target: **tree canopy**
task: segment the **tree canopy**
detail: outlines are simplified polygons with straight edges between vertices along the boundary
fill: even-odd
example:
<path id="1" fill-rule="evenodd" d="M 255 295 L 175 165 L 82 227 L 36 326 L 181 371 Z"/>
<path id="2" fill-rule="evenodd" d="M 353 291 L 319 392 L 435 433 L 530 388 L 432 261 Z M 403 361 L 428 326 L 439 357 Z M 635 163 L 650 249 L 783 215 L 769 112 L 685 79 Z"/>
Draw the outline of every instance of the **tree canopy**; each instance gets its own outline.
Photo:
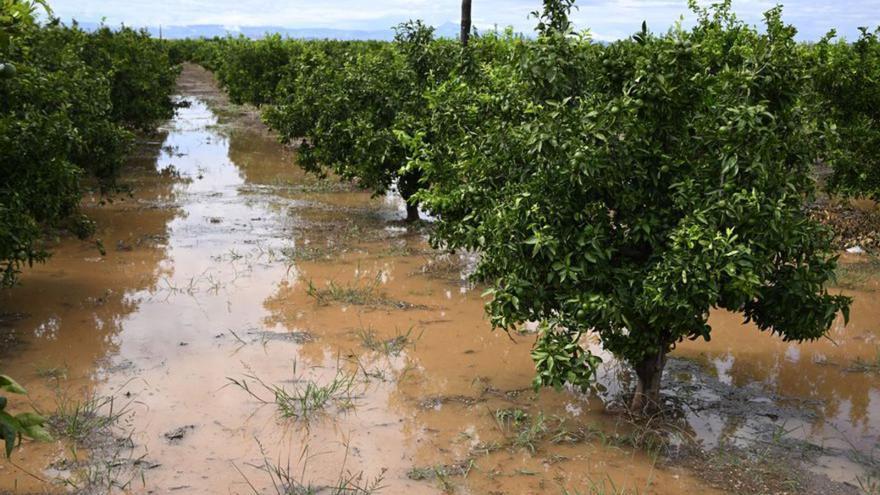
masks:
<path id="1" fill-rule="evenodd" d="M 836 258 L 831 254 L 828 231 L 805 216 L 804 201 L 815 192 L 810 172 L 822 138 L 802 88 L 810 82 L 805 59 L 799 56 L 793 28 L 782 23 L 780 7 L 766 13 L 764 33 L 737 20 L 726 3 L 705 10 L 693 5 L 699 20 L 690 31 L 678 27 L 660 35 L 649 32 L 646 26 L 630 38 L 602 47 L 573 32 L 567 16 L 573 2 L 546 0 L 535 44 L 524 44 L 511 55 L 513 64 L 483 64 L 478 72 L 449 80 L 430 93 L 431 116 L 422 131 L 403 136 L 411 148 L 411 167 L 422 172 L 427 188 L 416 196 L 439 221 L 432 240 L 440 247 L 478 251 L 481 255 L 475 276 L 491 286 L 488 308 L 493 325 L 506 330 L 525 322 L 543 323 L 534 352 L 540 385 L 587 384 L 598 361 L 580 341 L 586 333 L 596 332 L 604 348 L 633 365 L 640 380 L 633 405 L 638 408 L 657 400 L 665 356 L 681 339 L 710 339 L 709 312 L 716 308 L 740 313 L 759 327 L 792 342 L 822 338 L 839 312 L 847 313 L 848 298 L 828 293 L 824 285 L 833 275 Z"/>
<path id="2" fill-rule="evenodd" d="M 170 61 L 166 47 L 143 31 L 102 28 L 88 34 L 77 26 L 64 26 L 56 18 L 41 26 L 35 20 L 36 3 L 18 0 L 4 0 L 0 21 L 0 148 L 0 263 L 0 286 L 13 284 L 22 267 L 47 259 L 48 254 L 43 241 L 48 229 L 66 227 L 83 237 L 89 234 L 91 223 L 77 212 L 85 179 L 94 178 L 101 193 L 113 192 L 117 176 L 134 137 L 132 131 L 152 130 L 157 123 L 172 115 L 174 106 L 170 96 L 175 84 L 177 69 Z"/>

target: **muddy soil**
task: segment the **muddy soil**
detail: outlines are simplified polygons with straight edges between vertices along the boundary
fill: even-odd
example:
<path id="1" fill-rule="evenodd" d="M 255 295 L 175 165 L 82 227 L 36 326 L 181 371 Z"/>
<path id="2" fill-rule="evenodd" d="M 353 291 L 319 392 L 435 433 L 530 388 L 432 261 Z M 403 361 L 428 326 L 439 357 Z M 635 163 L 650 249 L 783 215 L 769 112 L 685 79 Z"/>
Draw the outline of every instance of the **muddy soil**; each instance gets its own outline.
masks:
<path id="1" fill-rule="evenodd" d="M 873 263 L 853 259 L 845 290 L 857 298 L 849 327 L 837 323 L 828 341 L 799 345 L 781 343 L 725 313 L 713 314 L 713 342 L 680 344 L 665 378 L 671 415 L 650 423 L 628 419 L 616 406 L 630 379 L 610 358 L 602 369 L 602 391 L 532 391 L 531 334 L 492 333 L 483 313 L 482 290 L 465 281 L 472 259 L 432 252 L 425 241 L 429 225 L 404 226 L 404 205 L 394 197 L 375 198 L 350 186 L 307 176 L 295 165 L 296 153 L 277 144 L 251 109 L 230 105 L 206 71 L 189 65 L 179 80 L 179 100 L 189 102 L 155 139 L 145 141 L 125 173 L 135 193 L 105 204 L 92 197 L 84 208 L 97 222 L 104 255 L 90 242 L 61 239 L 50 262 L 28 271 L 18 287 L 0 292 L 0 367 L 28 387 L 33 406 L 51 416 L 57 443 L 24 443 L 11 461 L 0 461 L 0 489 L 15 493 L 283 493 L 344 487 L 351 493 L 652 493 L 860 493 L 878 474 L 875 451 L 880 431 L 880 365 L 878 361 L 878 296 L 873 290 Z"/>

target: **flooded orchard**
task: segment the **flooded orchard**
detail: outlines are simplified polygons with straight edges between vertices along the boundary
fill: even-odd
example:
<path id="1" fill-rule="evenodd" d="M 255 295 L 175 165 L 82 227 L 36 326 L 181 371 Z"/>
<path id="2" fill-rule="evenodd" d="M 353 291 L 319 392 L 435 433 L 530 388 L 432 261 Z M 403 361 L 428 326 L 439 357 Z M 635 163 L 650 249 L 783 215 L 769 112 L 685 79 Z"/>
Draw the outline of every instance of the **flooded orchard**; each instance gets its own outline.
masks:
<path id="1" fill-rule="evenodd" d="M 875 266 L 859 257 L 844 260 L 840 283 L 855 299 L 850 325 L 837 322 L 827 340 L 801 345 L 782 342 L 725 313 L 713 314 L 713 341 L 680 343 L 667 370 L 664 393 L 679 413 L 651 424 L 629 419 L 618 407 L 629 378 L 609 357 L 602 368 L 602 387 L 592 392 L 532 390 L 531 334 L 492 332 L 483 312 L 483 287 L 469 285 L 466 275 L 474 260 L 429 249 L 426 227 L 403 224 L 404 204 L 391 195 L 377 198 L 334 180 L 308 176 L 295 165 L 296 153 L 278 144 L 250 110 L 229 105 L 205 70 L 187 65 L 179 83 L 179 100 L 186 103 L 158 135 L 143 142 L 124 175 L 134 192 L 109 202 L 89 201 L 85 211 L 96 221 L 99 243 L 60 239 L 49 262 L 27 271 L 18 287 L 0 292 L 0 330 L 3 370 L 27 386 L 34 407 L 50 417 L 56 443 L 25 442 L 11 460 L 0 464 L 0 489 L 15 493 L 77 492 L 180 493 L 347 493 L 873 493 L 880 465 L 880 351 Z"/>

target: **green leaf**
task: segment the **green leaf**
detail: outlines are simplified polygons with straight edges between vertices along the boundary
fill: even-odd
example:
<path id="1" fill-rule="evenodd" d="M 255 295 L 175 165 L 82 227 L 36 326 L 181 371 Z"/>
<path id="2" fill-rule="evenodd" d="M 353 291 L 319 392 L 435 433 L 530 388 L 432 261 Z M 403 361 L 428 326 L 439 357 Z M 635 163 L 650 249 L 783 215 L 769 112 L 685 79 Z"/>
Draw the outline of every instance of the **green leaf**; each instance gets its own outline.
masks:
<path id="1" fill-rule="evenodd" d="M 14 417 L 20 422 L 21 427 L 26 428 L 30 426 L 40 426 L 45 424 L 46 420 L 41 416 L 35 413 L 31 412 L 26 412 L 18 414 Z"/>
<path id="2" fill-rule="evenodd" d="M 21 394 L 25 394 L 27 393 L 25 389 L 10 377 L 6 375 L 0 375 L 0 390 L 6 391 L 10 393 Z"/>
<path id="3" fill-rule="evenodd" d="M 31 425 L 23 429 L 24 435 L 34 440 L 42 442 L 49 442 L 53 441 L 53 438 L 49 432 L 41 425 Z"/>
<path id="4" fill-rule="evenodd" d="M 5 453 L 7 458 L 9 458 L 15 446 L 18 434 L 16 430 L 5 424 L 0 421 L 0 432 L 5 441 Z"/>
<path id="5" fill-rule="evenodd" d="M 4 425 L 15 430 L 20 430 L 21 426 L 17 418 L 8 413 L 4 411 L 0 411 L 0 425 Z"/>

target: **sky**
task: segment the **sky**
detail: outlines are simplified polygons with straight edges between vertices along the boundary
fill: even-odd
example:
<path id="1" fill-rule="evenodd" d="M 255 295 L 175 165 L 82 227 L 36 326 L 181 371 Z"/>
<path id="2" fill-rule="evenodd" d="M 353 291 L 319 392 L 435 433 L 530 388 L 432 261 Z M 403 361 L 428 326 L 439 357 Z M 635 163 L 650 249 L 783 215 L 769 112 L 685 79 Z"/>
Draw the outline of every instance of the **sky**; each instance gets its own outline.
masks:
<path id="1" fill-rule="evenodd" d="M 110 25 L 124 24 L 135 27 L 207 24 L 221 25 L 231 29 L 246 26 L 277 26 L 289 28 L 329 28 L 351 30 L 383 30 L 411 18 L 420 18 L 433 25 L 459 21 L 460 0 L 196 0 L 50 0 L 56 16 L 66 21 L 76 19 L 82 22 L 95 22 L 103 20 Z M 687 0 L 579 0 L 573 18 L 579 30 L 589 28 L 595 39 L 612 40 L 627 36 L 638 30 L 644 19 L 653 31 L 664 31 L 688 13 Z M 800 39 L 816 40 L 831 28 L 850 39 L 857 36 L 859 26 L 880 26 L 880 0 L 780 0 L 784 5 L 784 19 L 798 28 Z M 540 8 L 541 0 L 473 0 L 473 16 L 475 26 L 482 29 L 510 26 L 523 33 L 530 33 L 535 25 L 528 13 Z M 779 2 L 772 0 L 733 0 L 733 9 L 743 19 L 753 24 L 761 23 L 762 13 Z"/>

